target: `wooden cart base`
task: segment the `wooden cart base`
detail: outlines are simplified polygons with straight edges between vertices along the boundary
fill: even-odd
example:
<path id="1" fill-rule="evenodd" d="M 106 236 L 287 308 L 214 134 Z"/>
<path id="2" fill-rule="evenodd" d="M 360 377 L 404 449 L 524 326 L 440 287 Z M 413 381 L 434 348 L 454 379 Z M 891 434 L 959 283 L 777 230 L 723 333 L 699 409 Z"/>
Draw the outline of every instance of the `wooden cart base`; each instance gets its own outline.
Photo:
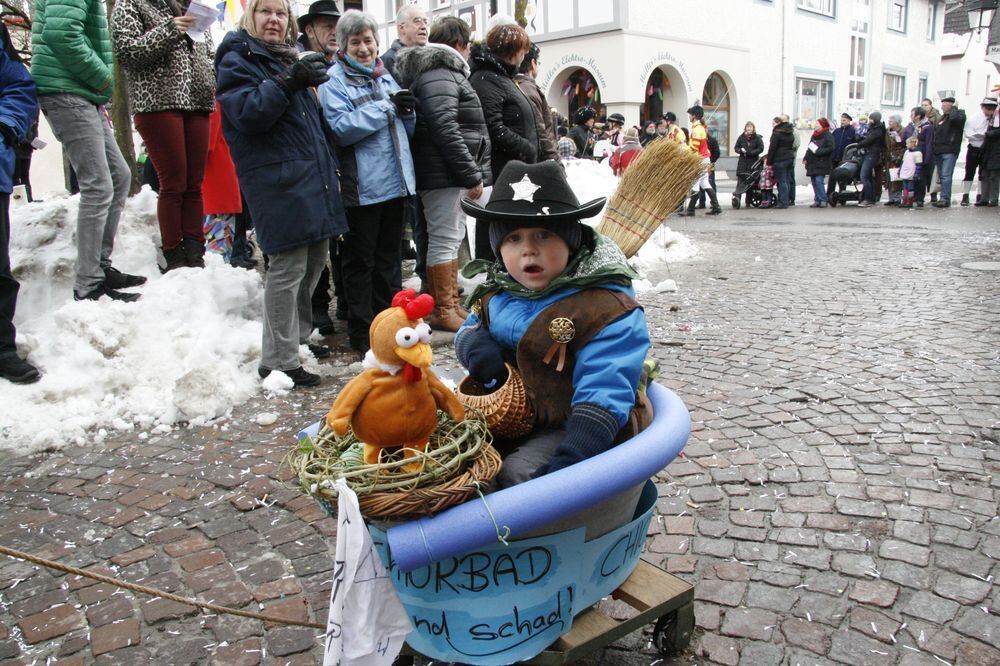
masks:
<path id="1" fill-rule="evenodd" d="M 655 621 L 652 642 L 664 657 L 671 656 L 684 650 L 689 645 L 694 625 L 694 612 L 693 607 L 694 589 L 692 585 L 654 565 L 640 559 L 633 573 L 613 594 L 614 598 L 627 604 L 636 610 L 637 614 L 625 620 L 616 620 L 600 610 L 599 606 L 590 607 L 574 618 L 571 631 L 561 637 L 546 650 L 525 663 L 547 666 L 576 661 Z M 416 655 L 407 645 L 401 655 Z M 402 657 L 399 663 L 409 661 Z"/>

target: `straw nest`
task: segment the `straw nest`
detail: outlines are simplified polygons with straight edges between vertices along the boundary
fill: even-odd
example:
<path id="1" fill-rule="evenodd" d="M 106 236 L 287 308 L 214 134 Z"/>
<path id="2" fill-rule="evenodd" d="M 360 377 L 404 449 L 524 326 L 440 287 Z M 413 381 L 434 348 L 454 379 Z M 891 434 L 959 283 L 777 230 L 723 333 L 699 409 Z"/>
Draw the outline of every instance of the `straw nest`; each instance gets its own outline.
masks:
<path id="1" fill-rule="evenodd" d="M 495 449 L 483 415 L 470 409 L 462 422 L 453 421 L 442 411 L 438 411 L 438 424 L 424 452 L 408 449 L 423 463 L 419 471 L 406 471 L 403 467 L 412 463 L 414 458 L 404 459 L 400 451 L 390 454 L 383 453 L 378 464 L 365 464 L 363 460 L 363 444 L 350 430 L 340 438 L 324 423 L 318 434 L 301 440 L 296 448 L 285 456 L 285 461 L 297 476 L 304 491 L 314 496 L 329 513 L 335 513 L 337 492 L 333 482 L 342 477 L 358 496 L 361 511 L 366 517 L 399 519 L 432 514 L 470 499 L 481 485 L 489 484 L 499 471 L 501 460 Z"/>
<path id="2" fill-rule="evenodd" d="M 707 169 L 701 156 L 682 144 L 666 139 L 659 139 L 650 143 L 624 173 L 614 194 L 607 205 L 597 231 L 615 241 L 627 258 L 635 254 L 669 215 L 681 205 L 689 193 L 693 184 Z"/>

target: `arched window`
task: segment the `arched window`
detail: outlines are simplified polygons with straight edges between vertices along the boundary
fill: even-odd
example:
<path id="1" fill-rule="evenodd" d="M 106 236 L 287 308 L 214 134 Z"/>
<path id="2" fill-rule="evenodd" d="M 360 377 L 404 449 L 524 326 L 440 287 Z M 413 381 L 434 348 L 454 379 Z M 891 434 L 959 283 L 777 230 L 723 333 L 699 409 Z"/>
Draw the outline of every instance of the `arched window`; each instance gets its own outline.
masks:
<path id="1" fill-rule="evenodd" d="M 705 124 L 710 133 L 714 133 L 715 137 L 719 144 L 721 156 L 728 156 L 729 147 L 730 109 L 730 90 L 724 79 L 718 72 L 713 72 L 706 81 L 702 94 L 703 106 L 705 113 Z"/>

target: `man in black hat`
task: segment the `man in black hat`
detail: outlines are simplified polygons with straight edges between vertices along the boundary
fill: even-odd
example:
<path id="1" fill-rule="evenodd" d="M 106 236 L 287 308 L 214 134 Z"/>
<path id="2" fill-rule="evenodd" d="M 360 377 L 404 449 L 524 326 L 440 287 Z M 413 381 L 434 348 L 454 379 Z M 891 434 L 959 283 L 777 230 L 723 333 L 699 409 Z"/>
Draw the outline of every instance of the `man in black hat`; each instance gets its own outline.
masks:
<path id="1" fill-rule="evenodd" d="M 341 15 L 334 0 L 318 0 L 311 4 L 307 13 L 296 20 L 301 33 L 296 44 L 298 50 L 303 53 L 310 52 L 321 53 L 328 63 L 332 63 L 338 48 L 336 37 L 336 26 Z M 313 324 L 321 335 L 332 335 L 335 331 L 335 326 L 330 314 L 331 297 L 330 293 L 331 269 L 324 266 L 311 299 Z M 330 239 L 330 261 L 335 294 L 337 295 L 337 318 L 346 319 L 346 300 L 341 271 L 340 239 Z"/>
<path id="2" fill-rule="evenodd" d="M 297 45 L 301 52 L 317 52 L 323 54 L 327 62 L 332 62 L 338 48 L 336 37 L 336 26 L 341 14 L 334 0 L 318 0 L 310 5 L 308 13 L 298 18 L 298 26 L 301 33 Z"/>
<path id="3" fill-rule="evenodd" d="M 466 198 L 461 204 L 465 213 L 489 223 L 489 240 L 499 262 L 475 261 L 466 268 L 467 278 L 485 271 L 486 277 L 469 299 L 476 307 L 455 338 L 456 355 L 473 379 L 492 391 L 509 381 L 508 363 L 515 365 L 537 415 L 532 433 L 507 455 L 496 483 L 504 488 L 572 465 L 611 449 L 636 406 L 636 389 L 649 343 L 645 317 L 634 297 L 631 281 L 637 277 L 616 244 L 579 221 L 598 214 L 605 204 L 604 197 L 581 205 L 566 180 L 563 168 L 552 160 L 530 165 L 515 160 L 508 162 L 500 174 L 485 208 Z"/>
<path id="4" fill-rule="evenodd" d="M 576 157 L 581 158 L 593 154 L 593 139 L 591 131 L 596 121 L 596 115 L 594 111 L 591 107 L 581 107 L 574 113 L 574 125 L 569 132 L 569 136 L 574 142 L 577 148 Z"/>
<path id="5" fill-rule="evenodd" d="M 933 205 L 938 208 L 951 207 L 951 194 L 953 173 L 961 146 L 966 120 L 966 113 L 955 106 L 955 97 L 946 97 L 941 100 L 941 117 L 934 129 L 934 141 L 933 148 L 935 162 L 941 182 L 940 199 Z"/>

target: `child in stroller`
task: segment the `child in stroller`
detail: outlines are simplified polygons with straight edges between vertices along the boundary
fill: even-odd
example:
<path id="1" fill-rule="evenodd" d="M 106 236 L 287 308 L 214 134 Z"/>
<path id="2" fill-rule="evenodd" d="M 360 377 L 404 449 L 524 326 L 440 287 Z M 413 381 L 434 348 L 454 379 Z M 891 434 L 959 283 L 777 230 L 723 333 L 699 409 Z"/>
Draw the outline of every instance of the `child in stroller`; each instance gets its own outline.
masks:
<path id="1" fill-rule="evenodd" d="M 765 165 L 765 160 L 763 156 L 756 160 L 747 172 L 741 172 L 737 174 L 737 185 L 732 197 L 731 205 L 735 209 L 740 209 L 741 201 L 745 196 L 746 205 L 758 208 L 768 208 L 774 205 L 776 199 L 773 189 L 773 174 Z"/>
<path id="2" fill-rule="evenodd" d="M 836 187 L 829 197 L 829 204 L 833 207 L 839 204 L 845 204 L 849 201 L 861 201 L 860 173 L 863 154 L 857 144 L 850 144 L 845 149 L 842 161 L 833 171 L 830 177 Z M 852 191 L 846 191 L 848 185 L 852 187 Z"/>

